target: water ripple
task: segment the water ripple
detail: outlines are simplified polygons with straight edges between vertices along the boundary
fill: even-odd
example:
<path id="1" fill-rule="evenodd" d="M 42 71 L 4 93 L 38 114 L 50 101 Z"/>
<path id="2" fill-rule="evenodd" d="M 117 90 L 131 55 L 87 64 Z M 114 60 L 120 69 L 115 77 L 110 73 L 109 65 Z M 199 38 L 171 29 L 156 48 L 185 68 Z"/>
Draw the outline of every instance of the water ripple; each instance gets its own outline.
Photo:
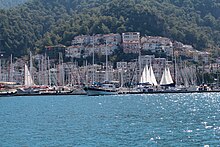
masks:
<path id="1" fill-rule="evenodd" d="M 0 99 L 0 146 L 90 146 L 108 146 L 112 147 L 119 146 L 180 146 L 219 146 L 220 144 L 220 93 L 204 93 L 202 94 L 195 93 L 191 94 L 168 94 L 136 95 L 103 96 L 99 97 L 76 96 L 30 97 L 9 97 Z"/>

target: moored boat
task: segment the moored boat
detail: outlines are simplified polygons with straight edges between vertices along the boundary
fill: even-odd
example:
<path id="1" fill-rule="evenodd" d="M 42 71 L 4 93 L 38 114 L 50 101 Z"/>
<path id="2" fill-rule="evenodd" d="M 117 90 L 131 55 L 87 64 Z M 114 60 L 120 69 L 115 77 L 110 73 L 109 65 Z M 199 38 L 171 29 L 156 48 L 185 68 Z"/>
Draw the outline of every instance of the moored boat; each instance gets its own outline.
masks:
<path id="1" fill-rule="evenodd" d="M 115 84 L 109 82 L 105 82 L 103 83 L 96 83 L 91 86 L 85 87 L 84 90 L 86 91 L 87 95 L 91 96 L 106 95 L 114 95 L 118 94 L 118 89 L 117 89 Z"/>

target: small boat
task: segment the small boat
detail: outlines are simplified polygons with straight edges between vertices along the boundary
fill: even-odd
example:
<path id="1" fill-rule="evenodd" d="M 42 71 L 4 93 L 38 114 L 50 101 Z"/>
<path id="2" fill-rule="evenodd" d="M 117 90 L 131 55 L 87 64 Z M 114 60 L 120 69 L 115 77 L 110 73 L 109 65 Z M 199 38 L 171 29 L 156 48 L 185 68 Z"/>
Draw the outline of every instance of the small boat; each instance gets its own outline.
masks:
<path id="1" fill-rule="evenodd" d="M 0 82 L 0 96 L 7 96 L 5 95 L 9 96 L 13 95 L 17 93 L 17 91 L 14 87 L 15 83 L 13 82 Z"/>
<path id="2" fill-rule="evenodd" d="M 211 91 L 211 88 L 209 86 L 205 84 L 201 84 L 197 89 L 197 91 Z"/>
<path id="3" fill-rule="evenodd" d="M 118 94 L 118 89 L 117 89 L 115 84 L 110 82 L 105 82 L 103 83 L 95 83 L 91 86 L 85 87 L 84 90 L 86 91 L 87 95 L 92 96 L 107 95 L 114 95 Z"/>

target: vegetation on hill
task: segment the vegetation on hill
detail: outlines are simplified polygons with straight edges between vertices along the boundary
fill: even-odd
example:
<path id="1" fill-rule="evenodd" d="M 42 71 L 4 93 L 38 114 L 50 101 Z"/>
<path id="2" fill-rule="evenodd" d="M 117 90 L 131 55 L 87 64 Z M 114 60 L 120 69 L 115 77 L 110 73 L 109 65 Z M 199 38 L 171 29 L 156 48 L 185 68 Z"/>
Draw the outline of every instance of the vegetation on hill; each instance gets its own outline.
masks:
<path id="1" fill-rule="evenodd" d="M 10 8 L 16 6 L 20 4 L 22 4 L 28 1 L 29 0 L 0 0 L 0 8 Z"/>
<path id="2" fill-rule="evenodd" d="M 164 36 L 188 44 L 192 44 L 195 48 L 200 49 L 212 48 L 215 49 L 220 45 L 220 2 L 213 0 L 186 0 L 184 1 L 176 0 L 96 0 L 33 0 L 19 7 L 16 7 L 9 10 L 0 10 L 0 36 L 2 47 L 7 54 L 13 53 L 17 56 L 21 56 L 27 54 L 29 50 L 36 52 L 40 51 L 45 47 L 43 46 L 62 44 L 69 45 L 73 37 L 81 34 L 116 33 L 121 33 L 127 31 L 137 31 L 141 32 L 141 35 L 151 35 Z"/>

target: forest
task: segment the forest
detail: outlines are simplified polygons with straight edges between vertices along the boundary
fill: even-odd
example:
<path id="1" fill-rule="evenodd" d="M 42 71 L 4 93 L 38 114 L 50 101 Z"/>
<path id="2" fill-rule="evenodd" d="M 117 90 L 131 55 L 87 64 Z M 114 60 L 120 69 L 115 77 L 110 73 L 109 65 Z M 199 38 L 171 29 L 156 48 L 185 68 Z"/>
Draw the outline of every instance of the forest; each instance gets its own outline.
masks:
<path id="1" fill-rule="evenodd" d="M 2 8 L 6 9 L 14 7 L 20 4 L 22 4 L 28 1 L 29 0 L 0 0 L 0 8 Z"/>
<path id="2" fill-rule="evenodd" d="M 141 35 L 164 36 L 183 43 L 192 45 L 199 50 L 217 50 L 220 45 L 220 2 L 216 0 L 147 0 L 32 0 L 30 1 L 18 6 L 5 9 L 1 6 L 0 13 L 0 49 L 8 55 L 12 54 L 19 57 L 25 55 L 30 51 L 37 53 L 41 52 L 45 46 L 61 44 L 68 46 L 75 35 L 90 34 L 119 33 L 130 31 L 139 31 Z"/>

